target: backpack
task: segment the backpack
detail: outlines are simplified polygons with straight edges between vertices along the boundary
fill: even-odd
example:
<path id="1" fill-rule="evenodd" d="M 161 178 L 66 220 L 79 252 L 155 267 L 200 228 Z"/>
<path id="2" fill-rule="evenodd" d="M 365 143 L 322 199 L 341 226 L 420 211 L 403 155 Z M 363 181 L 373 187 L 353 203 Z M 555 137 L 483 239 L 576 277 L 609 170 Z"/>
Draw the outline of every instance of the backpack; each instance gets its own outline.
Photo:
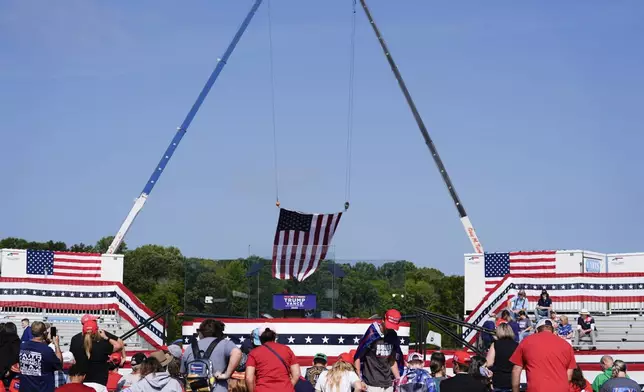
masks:
<path id="1" fill-rule="evenodd" d="M 422 369 L 409 369 L 404 372 L 399 381 L 396 391 L 401 392 L 437 392 L 438 389 L 436 385 L 436 381 L 430 377 L 426 371 Z"/>
<path id="2" fill-rule="evenodd" d="M 196 392 L 211 392 L 215 384 L 215 380 L 212 363 L 210 357 L 216 347 L 223 339 L 212 341 L 205 352 L 199 349 L 197 340 L 193 339 L 191 346 L 193 355 L 193 359 L 187 362 L 186 365 L 187 376 L 186 378 L 187 384 L 191 391 Z"/>
<path id="3" fill-rule="evenodd" d="M 315 386 L 319 377 L 322 372 L 327 371 L 326 367 L 322 366 L 312 366 L 307 369 L 305 378 L 314 386 Z"/>

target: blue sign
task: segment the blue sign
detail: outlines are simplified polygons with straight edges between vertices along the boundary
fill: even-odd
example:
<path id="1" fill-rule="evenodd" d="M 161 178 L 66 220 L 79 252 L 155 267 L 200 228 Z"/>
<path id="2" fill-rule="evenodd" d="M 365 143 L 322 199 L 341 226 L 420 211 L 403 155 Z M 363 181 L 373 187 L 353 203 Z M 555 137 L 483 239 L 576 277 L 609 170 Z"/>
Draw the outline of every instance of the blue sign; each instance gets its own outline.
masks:
<path id="1" fill-rule="evenodd" d="M 304 295 L 274 294 L 273 297 L 273 308 L 276 310 L 312 310 L 316 309 L 316 295 Z"/>
<path id="2" fill-rule="evenodd" d="M 601 272 L 601 260 L 597 259 L 584 258 L 585 266 L 585 272 L 592 273 L 597 273 Z"/>

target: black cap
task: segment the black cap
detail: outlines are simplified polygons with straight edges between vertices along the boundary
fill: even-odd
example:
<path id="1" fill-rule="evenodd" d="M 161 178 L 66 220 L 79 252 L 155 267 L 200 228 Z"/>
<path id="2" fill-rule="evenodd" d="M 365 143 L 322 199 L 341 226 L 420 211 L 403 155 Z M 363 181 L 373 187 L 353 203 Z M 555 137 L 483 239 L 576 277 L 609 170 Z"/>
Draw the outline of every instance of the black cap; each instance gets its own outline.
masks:
<path id="1" fill-rule="evenodd" d="M 137 353 L 133 355 L 130 361 L 131 366 L 137 366 L 142 364 L 146 359 L 146 358 L 145 354 L 141 353 Z"/>

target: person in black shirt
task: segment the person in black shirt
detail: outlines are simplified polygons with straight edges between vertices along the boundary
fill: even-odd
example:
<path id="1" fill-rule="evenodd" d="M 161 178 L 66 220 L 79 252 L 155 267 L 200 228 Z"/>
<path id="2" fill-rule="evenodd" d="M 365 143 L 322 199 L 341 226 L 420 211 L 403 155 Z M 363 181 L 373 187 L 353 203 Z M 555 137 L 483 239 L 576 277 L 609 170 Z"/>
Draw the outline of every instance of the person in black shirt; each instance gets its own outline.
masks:
<path id="1" fill-rule="evenodd" d="M 17 333 L 17 328 L 15 324 L 11 322 L 9 322 L 4 325 L 4 330 L 0 332 L 0 382 L 6 382 L 8 384 L 10 380 L 10 370 L 12 366 L 18 363 L 21 341 Z"/>
<path id="2" fill-rule="evenodd" d="M 514 332 L 508 324 L 500 324 L 497 330 L 497 339 L 493 344 L 488 352 L 486 361 L 488 366 L 493 373 L 492 380 L 492 384 L 495 390 L 511 390 L 512 386 L 512 371 L 514 364 L 510 362 L 510 358 L 514 352 L 518 345 L 515 340 Z"/>
<path id="3" fill-rule="evenodd" d="M 97 384 L 104 387 L 107 385 L 109 369 L 108 362 L 109 357 L 113 352 L 122 350 L 123 346 L 123 342 L 116 336 L 99 329 L 96 320 L 85 316 L 83 319 L 83 331 L 72 338 L 70 345 L 70 350 L 74 356 L 76 363 L 82 366 L 86 371 L 85 383 L 90 385 Z"/>
<path id="4" fill-rule="evenodd" d="M 244 338 L 241 344 L 240 350 L 247 355 L 255 348 L 261 346 L 260 337 L 260 333 L 259 328 L 255 328 L 251 333 L 248 338 Z"/>
<path id="5" fill-rule="evenodd" d="M 468 374 L 485 386 L 486 391 L 491 391 L 491 372 L 486 366 L 486 358 L 480 355 L 476 355 L 471 358 L 471 362 Z"/>
<path id="6" fill-rule="evenodd" d="M 542 291 L 536 307 L 535 308 L 535 322 L 538 322 L 540 319 L 549 317 L 549 313 L 552 309 L 552 301 L 549 296 L 548 292 L 544 289 Z"/>
<path id="7" fill-rule="evenodd" d="M 468 374 L 472 360 L 469 354 L 464 351 L 458 351 L 454 353 L 453 362 L 453 370 L 455 375 L 453 377 L 443 380 L 440 385 L 440 392 L 486 392 L 487 390 L 486 386 Z"/>

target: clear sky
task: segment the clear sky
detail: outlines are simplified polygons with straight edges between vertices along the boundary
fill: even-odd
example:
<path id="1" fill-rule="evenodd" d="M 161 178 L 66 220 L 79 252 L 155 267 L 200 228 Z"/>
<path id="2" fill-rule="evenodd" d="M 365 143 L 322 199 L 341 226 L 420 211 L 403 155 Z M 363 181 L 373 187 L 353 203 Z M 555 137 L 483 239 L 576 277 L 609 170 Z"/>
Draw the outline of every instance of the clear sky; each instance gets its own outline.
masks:
<path id="1" fill-rule="evenodd" d="M 483 244 L 488 251 L 543 249 L 586 249 L 604 252 L 643 252 L 644 145 L 644 1 L 481 1 L 369 0 L 370 7 L 401 70 Z M 2 142 L 0 157 L 0 236 L 88 243 L 115 233 L 250 6 L 252 0 L 168 1 L 8 1 L 0 2 L 0 110 Z M 178 246 L 188 256 L 223 258 L 246 256 L 249 244 L 254 254 L 269 255 L 276 223 L 272 138 L 267 13 L 265 3 L 248 29 L 126 239 L 130 247 L 148 243 Z M 455 210 L 368 23 L 360 8 L 357 17 L 352 198 L 335 238 L 337 259 L 407 259 L 451 273 L 463 273 L 463 253 L 472 251 Z M 272 0 L 280 195 L 283 207 L 312 212 L 335 212 L 343 207 L 351 0 L 302 1 Z"/>

